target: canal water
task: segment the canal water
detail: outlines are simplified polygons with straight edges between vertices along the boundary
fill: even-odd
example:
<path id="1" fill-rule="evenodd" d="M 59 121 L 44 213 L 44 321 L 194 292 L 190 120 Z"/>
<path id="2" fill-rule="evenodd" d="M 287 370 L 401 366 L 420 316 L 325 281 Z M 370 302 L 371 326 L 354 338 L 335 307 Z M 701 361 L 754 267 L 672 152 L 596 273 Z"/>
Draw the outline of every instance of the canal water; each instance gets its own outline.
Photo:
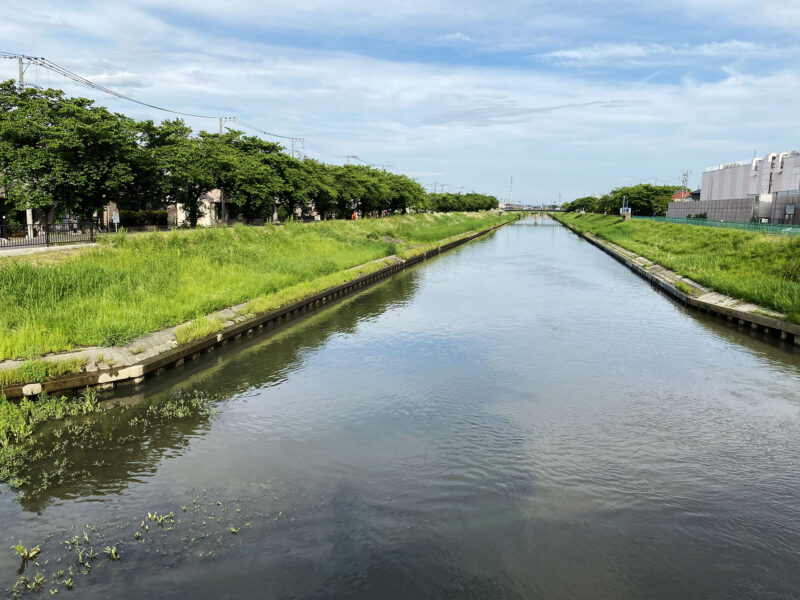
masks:
<path id="1" fill-rule="evenodd" d="M 0 583 L 4 590 L 14 585 L 21 567 L 11 545 L 42 546 L 37 565 L 24 565 L 23 577 L 41 576 L 42 592 L 86 598 L 739 598 L 787 598 L 800 596 L 800 349 L 685 310 L 606 255 L 552 221 L 527 219 L 421 265 L 267 338 L 254 337 L 151 380 L 140 390 L 115 397 L 123 406 L 49 433 L 51 442 L 71 438 L 62 455 L 73 474 L 69 481 L 20 496 L 6 486 L 0 488 Z M 206 409 L 150 419 L 146 409 L 193 395 L 207 400 Z M 109 559 L 104 548 L 116 547 L 120 560 Z M 73 572 L 71 593 L 63 582 Z"/>

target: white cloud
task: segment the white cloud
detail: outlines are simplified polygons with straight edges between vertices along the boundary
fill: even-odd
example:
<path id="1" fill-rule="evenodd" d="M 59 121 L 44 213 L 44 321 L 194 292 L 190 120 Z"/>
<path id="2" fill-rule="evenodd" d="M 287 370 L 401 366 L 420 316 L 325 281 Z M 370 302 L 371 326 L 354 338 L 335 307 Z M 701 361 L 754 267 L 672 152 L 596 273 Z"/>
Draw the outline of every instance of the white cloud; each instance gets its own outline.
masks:
<path id="1" fill-rule="evenodd" d="M 87 79 L 110 88 L 145 88 L 150 87 L 150 83 L 144 81 L 132 73 L 124 72 L 110 73 L 88 74 Z"/>
<path id="2" fill-rule="evenodd" d="M 692 45 L 685 43 L 677 43 L 672 45 L 627 43 L 610 44 L 604 43 L 564 50 L 560 50 L 543 53 L 540 57 L 562 64 L 584 67 L 605 66 L 647 66 L 695 64 L 699 59 L 717 59 L 723 61 L 750 59 L 762 60 L 780 58 L 787 62 L 800 52 L 800 48 L 796 46 L 788 47 L 737 40 L 730 40 L 723 42 L 714 42 Z"/>
<path id="3" fill-rule="evenodd" d="M 466 43 L 473 44 L 477 41 L 471 37 L 460 32 L 455 32 L 453 33 L 449 33 L 441 37 L 441 39 L 446 42 Z"/>
<path id="4" fill-rule="evenodd" d="M 609 187 L 611 181 L 657 176 L 661 180 L 676 179 L 684 168 L 699 173 L 706 166 L 752 154 L 752 147 L 780 150 L 796 145 L 794 133 L 800 128 L 796 99 L 800 94 L 800 76 L 792 66 L 797 49 L 745 38 L 703 43 L 640 43 L 621 36 L 617 44 L 587 42 L 575 48 L 545 51 L 551 69 L 539 70 L 531 62 L 501 67 L 386 60 L 339 51 L 283 47 L 254 35 L 244 39 L 222 27 L 193 29 L 155 17 L 148 3 L 72 7 L 31 0 L 28 15 L 48 14 L 48 21 L 9 13 L 0 25 L 7 49 L 41 55 L 108 86 L 141 88 L 127 93 L 153 104 L 201 114 L 238 115 L 266 130 L 303 137 L 337 155 L 355 153 L 375 163 L 391 162 L 399 171 L 429 175 L 458 187 L 503 194 L 510 174 L 515 178 L 515 197 L 548 200 L 563 192 L 564 199 Z M 345 7 L 319 2 L 233 3 L 220 19 L 270 19 L 273 26 L 320 28 L 326 32 L 363 9 L 346 31 L 364 25 L 369 31 L 427 19 L 425 39 L 468 46 L 468 38 L 509 48 L 527 43 L 522 37 L 510 40 L 494 33 L 509 21 L 497 19 L 488 29 L 476 29 L 479 20 L 508 11 L 509 19 L 530 20 L 537 10 L 545 20 L 555 5 L 526 6 L 511 2 L 485 9 L 483 3 L 469 2 L 454 18 L 453 3 L 412 1 L 385 8 L 360 0 Z M 726 67 L 716 82 L 687 79 L 667 84 L 656 76 L 650 81 L 604 81 L 559 65 L 693 64 L 701 58 Z M 98 102 L 137 118 L 169 117 L 51 76 L 52 83 L 62 82 L 70 94 L 97 98 Z M 742 56 L 765 59 L 751 72 L 736 63 Z M 14 63 L 0 60 L 0 79 L 16 77 Z M 217 122 L 187 118 L 192 127 L 214 129 Z M 196 6 L 199 14 L 213 15 L 217 5 L 208 1 Z M 573 19 L 586 23 L 565 11 L 559 27 Z M 701 11 L 711 11 L 711 1 Z"/>

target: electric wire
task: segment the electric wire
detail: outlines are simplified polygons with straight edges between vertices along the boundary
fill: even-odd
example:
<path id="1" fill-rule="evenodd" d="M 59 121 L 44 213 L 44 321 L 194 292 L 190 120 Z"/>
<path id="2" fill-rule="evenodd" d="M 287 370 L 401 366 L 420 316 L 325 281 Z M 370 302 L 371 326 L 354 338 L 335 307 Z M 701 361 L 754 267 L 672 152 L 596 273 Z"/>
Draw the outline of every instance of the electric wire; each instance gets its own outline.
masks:
<path id="1" fill-rule="evenodd" d="M 37 57 L 8 52 L 0 50 L 0 58 L 15 59 L 22 59 L 31 64 L 45 68 L 48 72 L 52 71 L 75 82 L 118 98 L 152 109 L 181 116 L 206 119 L 222 119 L 239 125 L 267 136 L 282 139 L 299 141 L 305 143 L 312 151 L 331 158 L 346 159 L 348 155 L 335 154 L 301 137 L 282 135 L 267 131 L 245 121 L 238 117 L 227 117 L 215 115 L 209 115 L 179 111 L 142 101 L 118 92 L 88 79 L 43 57 Z M 357 156 L 350 156 L 365 165 L 374 167 L 381 166 L 366 161 Z M 34 83 L 31 87 L 42 88 Z"/>

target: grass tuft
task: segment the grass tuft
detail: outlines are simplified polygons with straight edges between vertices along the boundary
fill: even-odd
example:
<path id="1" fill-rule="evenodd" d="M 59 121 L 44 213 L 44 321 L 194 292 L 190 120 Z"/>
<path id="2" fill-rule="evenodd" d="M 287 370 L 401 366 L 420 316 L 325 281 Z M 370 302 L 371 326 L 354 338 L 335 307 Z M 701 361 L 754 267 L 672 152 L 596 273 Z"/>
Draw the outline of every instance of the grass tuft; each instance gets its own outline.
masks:
<path id="1" fill-rule="evenodd" d="M 225 323 L 215 316 L 204 316 L 196 319 L 177 328 L 175 336 L 178 343 L 182 344 L 199 339 L 220 331 L 224 328 Z"/>

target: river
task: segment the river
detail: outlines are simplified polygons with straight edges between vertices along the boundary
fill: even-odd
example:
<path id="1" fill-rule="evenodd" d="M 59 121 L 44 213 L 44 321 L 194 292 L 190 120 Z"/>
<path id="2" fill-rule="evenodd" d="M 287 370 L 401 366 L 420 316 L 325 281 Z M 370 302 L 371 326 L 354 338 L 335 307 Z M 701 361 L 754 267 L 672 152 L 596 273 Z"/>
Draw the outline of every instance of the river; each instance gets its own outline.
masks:
<path id="1" fill-rule="evenodd" d="M 182 366 L 114 399 L 140 408 L 193 392 L 210 398 L 213 410 L 145 425 L 118 407 L 90 420 L 95 432 L 113 432 L 86 447 L 64 451 L 77 477 L 22 499 L 6 486 L 0 488 L 0 585 L 11 588 L 20 565 L 10 546 L 41 544 L 39 567 L 28 564 L 24 576 L 42 573 L 42 595 L 53 589 L 82 598 L 594 598 L 787 598 L 800 596 L 800 349 L 684 309 L 597 249 L 554 222 L 528 218 L 432 260 L 294 324 L 270 338 L 256 336 Z M 77 561 L 78 547 L 96 552 L 89 573 Z M 121 560 L 109 560 L 102 548 L 114 545 Z M 71 567 L 73 592 L 60 582 Z"/>

